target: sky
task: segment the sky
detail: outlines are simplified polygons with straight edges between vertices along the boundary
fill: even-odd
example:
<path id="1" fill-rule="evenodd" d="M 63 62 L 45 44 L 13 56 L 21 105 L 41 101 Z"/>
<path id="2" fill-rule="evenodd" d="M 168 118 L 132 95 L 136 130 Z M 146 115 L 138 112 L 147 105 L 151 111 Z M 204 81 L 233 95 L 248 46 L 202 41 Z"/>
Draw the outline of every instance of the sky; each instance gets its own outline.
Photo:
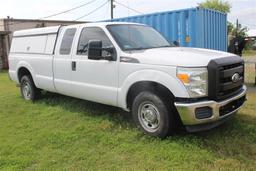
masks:
<path id="1" fill-rule="evenodd" d="M 39 19 L 46 16 L 53 14 L 90 2 L 89 4 L 80 8 L 64 14 L 52 17 L 46 19 L 59 20 L 75 20 L 79 19 L 79 21 L 98 21 L 108 19 L 110 18 L 110 3 L 106 2 L 110 0 L 0 0 L 0 18 L 5 18 L 9 16 L 13 18 L 28 19 Z M 114 17 L 116 18 L 156 12 L 165 11 L 195 7 L 204 0 L 114 0 L 136 10 L 135 12 L 124 7 L 119 4 L 115 3 L 116 7 L 114 9 Z M 238 17 L 240 23 L 244 26 L 246 26 L 250 29 L 256 29 L 256 0 L 228 0 L 232 6 L 231 11 L 228 15 L 228 20 L 234 23 Z M 94 10 L 102 5 L 98 10 L 91 14 L 90 13 Z"/>

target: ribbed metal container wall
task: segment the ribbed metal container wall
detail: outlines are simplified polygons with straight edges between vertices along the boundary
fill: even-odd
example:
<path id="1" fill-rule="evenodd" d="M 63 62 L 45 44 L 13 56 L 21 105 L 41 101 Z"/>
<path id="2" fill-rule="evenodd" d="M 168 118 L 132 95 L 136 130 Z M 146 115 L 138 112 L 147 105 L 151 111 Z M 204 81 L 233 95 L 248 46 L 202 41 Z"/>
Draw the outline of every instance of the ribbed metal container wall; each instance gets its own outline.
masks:
<path id="1" fill-rule="evenodd" d="M 114 19 L 109 21 L 129 22 L 142 23 L 151 26 L 157 30 L 170 41 L 178 41 L 181 46 L 188 47 L 194 47 L 212 49 L 224 51 L 227 51 L 227 15 L 223 13 L 209 9 L 195 8 L 186 9 L 173 11 L 164 12 L 135 16 Z"/>

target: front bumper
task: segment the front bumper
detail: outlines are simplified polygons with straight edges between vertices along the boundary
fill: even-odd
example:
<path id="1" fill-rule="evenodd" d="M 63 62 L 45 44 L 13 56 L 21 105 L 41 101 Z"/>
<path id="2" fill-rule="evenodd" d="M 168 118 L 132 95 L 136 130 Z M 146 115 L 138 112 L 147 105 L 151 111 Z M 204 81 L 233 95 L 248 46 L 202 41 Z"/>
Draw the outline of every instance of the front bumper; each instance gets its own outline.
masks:
<path id="1" fill-rule="evenodd" d="M 212 100 L 190 103 L 175 102 L 175 105 L 180 116 L 181 120 L 185 126 L 191 127 L 192 126 L 205 125 L 209 124 L 209 125 L 214 125 L 218 126 L 220 124 L 214 124 L 215 122 L 218 123 L 222 123 L 221 120 L 226 120 L 229 116 L 233 114 L 241 108 L 245 100 L 246 92 L 246 86 L 243 86 L 241 92 L 237 95 L 228 99 L 218 102 Z M 211 113 L 208 118 L 198 119 L 196 116 L 196 109 L 202 108 L 204 107 L 208 107 L 206 108 L 210 109 Z M 214 126 L 210 126 L 209 130 L 210 129 Z M 236 102 L 240 102 L 238 103 L 236 105 Z"/>

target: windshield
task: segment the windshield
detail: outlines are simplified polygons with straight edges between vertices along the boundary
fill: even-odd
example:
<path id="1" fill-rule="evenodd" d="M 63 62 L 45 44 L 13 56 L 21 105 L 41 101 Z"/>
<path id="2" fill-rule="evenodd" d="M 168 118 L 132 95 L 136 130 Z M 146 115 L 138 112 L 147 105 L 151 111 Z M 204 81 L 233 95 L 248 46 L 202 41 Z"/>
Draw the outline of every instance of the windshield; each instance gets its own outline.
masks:
<path id="1" fill-rule="evenodd" d="M 172 47 L 175 45 L 170 44 L 162 35 L 151 27 L 147 26 L 139 25 L 134 25 L 125 24 L 121 25 L 110 25 L 107 27 L 110 32 L 114 38 L 121 48 L 123 50 L 137 50 L 154 48 L 165 47 Z"/>

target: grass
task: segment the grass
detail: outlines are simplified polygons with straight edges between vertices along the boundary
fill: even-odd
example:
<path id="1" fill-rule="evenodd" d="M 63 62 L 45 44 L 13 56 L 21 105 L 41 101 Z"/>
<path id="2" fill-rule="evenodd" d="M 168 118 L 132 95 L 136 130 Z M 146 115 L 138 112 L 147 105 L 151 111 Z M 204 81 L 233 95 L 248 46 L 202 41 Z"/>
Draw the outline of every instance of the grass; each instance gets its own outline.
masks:
<path id="1" fill-rule="evenodd" d="M 251 57 L 252 56 L 256 56 L 256 50 L 244 50 L 242 56 L 250 56 Z"/>
<path id="2" fill-rule="evenodd" d="M 9 81 L 7 74 L 2 72 L 0 75 L 0 169 L 3 170 L 233 170 L 255 170 L 256 164 L 256 116 L 255 112 L 256 106 L 256 91 L 248 92 L 248 100 L 244 108 L 233 118 L 223 125 L 210 131 L 194 134 L 187 133 L 182 131 L 173 136 L 163 140 L 149 137 L 143 134 L 134 127 L 129 113 L 124 112 L 116 108 L 89 102 L 73 98 L 48 93 L 43 96 L 43 98 L 33 103 L 24 101 L 14 83 Z"/>
<path id="3" fill-rule="evenodd" d="M 252 86 L 254 85 L 256 80 L 255 81 L 256 75 L 256 71 L 255 66 L 256 64 L 252 63 L 245 63 L 245 81 L 248 85 Z"/>

